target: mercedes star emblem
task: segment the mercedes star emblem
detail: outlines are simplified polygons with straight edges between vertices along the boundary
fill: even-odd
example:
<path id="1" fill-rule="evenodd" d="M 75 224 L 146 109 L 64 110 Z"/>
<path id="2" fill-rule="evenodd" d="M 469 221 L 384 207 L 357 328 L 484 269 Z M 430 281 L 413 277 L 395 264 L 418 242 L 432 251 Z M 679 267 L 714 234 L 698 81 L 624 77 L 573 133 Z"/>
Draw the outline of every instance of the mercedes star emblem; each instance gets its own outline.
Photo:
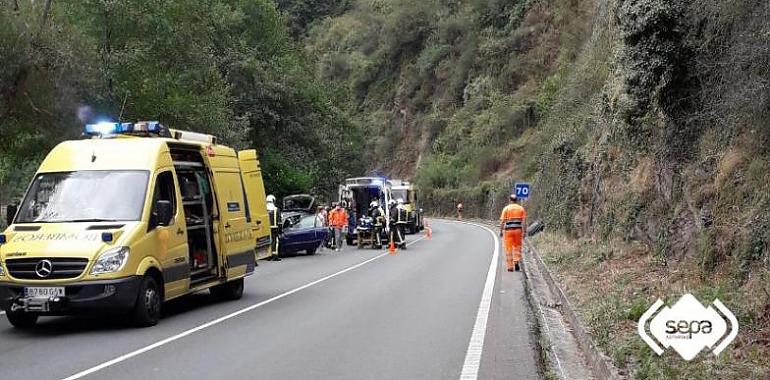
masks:
<path id="1" fill-rule="evenodd" d="M 46 278 L 51 275 L 51 274 L 53 270 L 53 263 L 49 260 L 42 260 L 36 265 L 35 269 L 35 273 L 41 278 Z"/>

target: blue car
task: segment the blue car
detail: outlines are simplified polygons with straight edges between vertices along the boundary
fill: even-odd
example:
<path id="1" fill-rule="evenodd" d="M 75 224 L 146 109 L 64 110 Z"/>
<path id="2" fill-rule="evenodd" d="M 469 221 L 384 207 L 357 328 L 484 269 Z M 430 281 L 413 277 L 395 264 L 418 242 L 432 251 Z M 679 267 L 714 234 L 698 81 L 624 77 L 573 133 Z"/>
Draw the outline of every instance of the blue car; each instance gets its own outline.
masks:
<path id="1" fill-rule="evenodd" d="M 309 255 L 315 254 L 320 245 L 326 240 L 329 232 L 327 227 L 325 227 L 318 222 L 315 215 L 290 215 L 284 216 L 284 220 L 290 220 L 291 222 L 284 225 L 283 234 L 279 243 L 279 253 L 282 255 L 290 254 L 303 251 Z"/>

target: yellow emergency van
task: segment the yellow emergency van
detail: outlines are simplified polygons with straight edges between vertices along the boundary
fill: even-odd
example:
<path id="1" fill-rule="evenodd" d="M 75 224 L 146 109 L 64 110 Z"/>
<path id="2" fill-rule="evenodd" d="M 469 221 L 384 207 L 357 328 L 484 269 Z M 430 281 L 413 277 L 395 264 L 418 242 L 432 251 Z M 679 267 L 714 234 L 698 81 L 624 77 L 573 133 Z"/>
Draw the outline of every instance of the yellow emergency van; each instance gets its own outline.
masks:
<path id="1" fill-rule="evenodd" d="M 163 302 L 207 288 L 214 297 L 230 300 L 242 297 L 245 276 L 254 272 L 257 257 L 264 255 L 270 242 L 263 183 L 256 152 L 252 150 L 238 152 L 217 143 L 215 136 L 169 129 L 156 122 L 133 123 L 105 123 L 86 125 L 85 132 L 87 139 L 63 142 L 54 148 L 43 161 L 14 216 L 9 218 L 9 226 L 0 236 L 0 304 L 11 324 L 20 328 L 32 328 L 39 316 L 101 313 L 128 314 L 138 326 L 154 326 L 159 320 Z"/>
<path id="2" fill-rule="evenodd" d="M 392 198 L 397 200 L 402 199 L 407 212 L 409 222 L 407 231 L 412 234 L 414 234 L 424 229 L 423 211 L 419 206 L 418 188 L 412 183 L 406 180 L 394 179 L 389 180 L 391 187 Z"/>

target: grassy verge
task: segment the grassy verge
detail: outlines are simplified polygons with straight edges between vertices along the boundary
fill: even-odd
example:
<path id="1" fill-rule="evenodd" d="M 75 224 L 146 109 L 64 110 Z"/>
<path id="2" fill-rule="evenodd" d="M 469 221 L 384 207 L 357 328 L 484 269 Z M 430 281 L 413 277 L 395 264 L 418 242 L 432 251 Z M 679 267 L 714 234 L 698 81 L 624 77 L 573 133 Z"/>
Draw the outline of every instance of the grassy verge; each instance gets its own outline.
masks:
<path id="1" fill-rule="evenodd" d="M 556 233 L 551 232 L 538 235 L 533 240 L 545 261 L 569 297 L 597 346 L 611 358 L 617 367 L 634 379 L 770 379 L 770 364 L 767 359 L 770 349 L 770 296 L 767 285 L 770 274 L 767 270 L 761 271 L 748 281 L 740 284 L 734 283 L 729 274 L 716 273 L 705 277 L 683 269 L 692 266 L 685 263 L 663 265 L 642 247 L 621 242 L 599 243 L 583 239 L 575 239 Z M 735 313 L 740 323 L 739 336 L 718 358 L 706 350 L 690 362 L 683 361 L 673 350 L 669 350 L 659 357 L 636 335 L 637 322 L 643 312 L 659 297 L 670 305 L 684 293 L 691 293 L 704 303 L 712 302 L 714 298 L 719 298 Z"/>

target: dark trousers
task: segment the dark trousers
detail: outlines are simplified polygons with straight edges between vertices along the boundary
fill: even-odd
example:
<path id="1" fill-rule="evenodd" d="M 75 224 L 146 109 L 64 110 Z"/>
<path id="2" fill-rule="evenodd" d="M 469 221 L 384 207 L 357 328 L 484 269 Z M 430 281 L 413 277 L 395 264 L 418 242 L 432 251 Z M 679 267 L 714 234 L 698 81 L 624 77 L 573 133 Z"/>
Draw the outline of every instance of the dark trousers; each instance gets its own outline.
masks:
<path id="1" fill-rule="evenodd" d="M 397 245 L 402 245 L 404 242 L 404 235 L 405 237 L 404 229 L 404 225 L 400 224 L 394 224 L 391 226 L 390 233 L 390 240 L 394 242 Z"/>
<path id="2" fill-rule="evenodd" d="M 276 256 L 278 255 L 279 243 L 279 229 L 277 228 L 271 228 L 271 254 Z"/>

